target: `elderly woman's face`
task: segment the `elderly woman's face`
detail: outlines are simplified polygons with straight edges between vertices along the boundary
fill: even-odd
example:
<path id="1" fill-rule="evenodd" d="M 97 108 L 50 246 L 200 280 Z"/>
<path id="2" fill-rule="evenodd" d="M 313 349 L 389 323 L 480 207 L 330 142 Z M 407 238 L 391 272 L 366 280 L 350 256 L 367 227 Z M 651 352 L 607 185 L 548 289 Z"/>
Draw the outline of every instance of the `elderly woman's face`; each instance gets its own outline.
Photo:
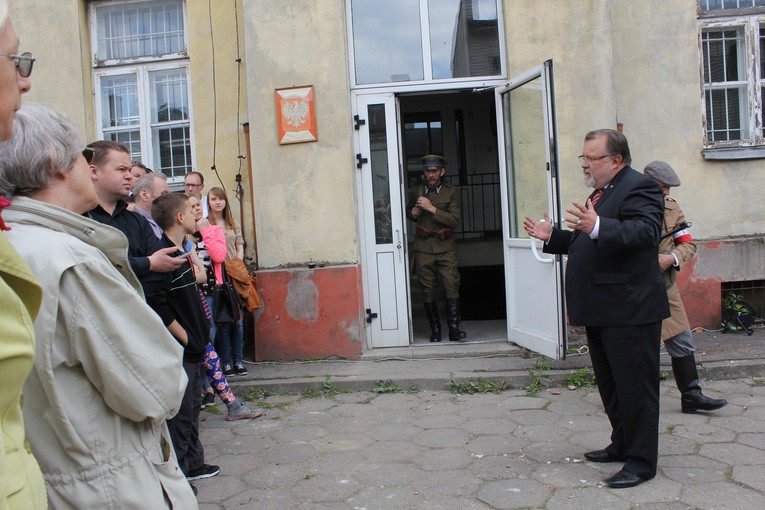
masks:
<path id="1" fill-rule="evenodd" d="M 66 180 L 71 198 L 73 202 L 69 209 L 78 214 L 82 214 L 94 208 L 98 203 L 98 198 L 91 177 L 91 171 L 90 166 L 82 155 L 78 155 L 71 169 L 66 172 Z"/>
<path id="2" fill-rule="evenodd" d="M 14 59 L 7 56 L 0 56 L 0 141 L 9 140 L 12 134 L 15 112 L 21 107 L 21 95 L 29 91 L 31 87 L 30 78 L 23 78 L 18 74 Z M 17 54 L 19 47 L 19 41 L 10 19 L 7 19 L 5 25 L 0 28 L 0 54 L 6 55 Z"/>

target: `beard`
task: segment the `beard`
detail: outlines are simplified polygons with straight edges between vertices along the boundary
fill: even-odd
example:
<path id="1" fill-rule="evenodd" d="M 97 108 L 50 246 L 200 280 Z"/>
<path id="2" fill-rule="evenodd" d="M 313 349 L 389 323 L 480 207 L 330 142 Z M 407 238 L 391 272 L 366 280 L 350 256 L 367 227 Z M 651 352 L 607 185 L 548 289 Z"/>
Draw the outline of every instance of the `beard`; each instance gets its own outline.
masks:
<path id="1" fill-rule="evenodd" d="M 595 179 L 591 174 L 587 173 L 586 172 L 583 176 L 583 182 L 586 187 L 593 188 L 595 187 Z"/>

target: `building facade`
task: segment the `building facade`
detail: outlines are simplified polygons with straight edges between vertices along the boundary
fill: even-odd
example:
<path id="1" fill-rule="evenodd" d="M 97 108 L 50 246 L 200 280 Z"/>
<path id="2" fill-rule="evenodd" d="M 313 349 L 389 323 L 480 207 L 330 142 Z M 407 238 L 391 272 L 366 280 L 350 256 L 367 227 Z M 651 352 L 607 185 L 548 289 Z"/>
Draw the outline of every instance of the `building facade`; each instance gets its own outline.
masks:
<path id="1" fill-rule="evenodd" d="M 254 355 L 257 360 L 357 357 L 367 349 L 415 344 L 425 338 L 417 280 L 409 272 L 412 226 L 404 219 L 404 193 L 419 182 L 419 156 L 436 151 L 447 157 L 447 178 L 461 189 L 464 213 L 457 234 L 462 287 L 462 315 L 469 338 L 508 339 L 506 303 L 524 299 L 518 283 L 506 274 L 505 237 L 522 237 L 513 218 L 522 212 L 537 214 L 550 205 L 543 190 L 522 179 L 509 195 L 501 189 L 509 174 L 501 135 L 512 132 L 517 156 L 532 142 L 535 126 L 524 114 L 524 100 L 512 105 L 519 124 L 504 123 L 495 89 L 547 60 L 554 62 L 555 150 L 561 204 L 587 196 L 577 159 L 586 131 L 616 126 L 629 137 L 635 169 L 657 158 L 671 163 L 684 183 L 672 192 L 683 207 L 699 245 L 697 258 L 677 276 L 692 326 L 719 328 L 722 297 L 732 288 L 757 304 L 765 280 L 764 209 L 759 192 L 765 182 L 763 121 L 765 0 L 640 1 L 398 0 L 91 0 L 14 0 L 11 11 L 23 48 L 37 56 L 32 91 L 24 100 L 41 102 L 66 112 L 89 139 L 108 138 L 128 142 L 135 158 L 166 173 L 176 185 L 191 168 L 204 173 L 206 189 L 223 184 L 244 227 L 249 261 L 256 266 L 264 305 L 254 316 Z M 302 91 L 311 90 L 313 126 L 301 143 L 282 143 L 279 103 L 303 109 Z"/>

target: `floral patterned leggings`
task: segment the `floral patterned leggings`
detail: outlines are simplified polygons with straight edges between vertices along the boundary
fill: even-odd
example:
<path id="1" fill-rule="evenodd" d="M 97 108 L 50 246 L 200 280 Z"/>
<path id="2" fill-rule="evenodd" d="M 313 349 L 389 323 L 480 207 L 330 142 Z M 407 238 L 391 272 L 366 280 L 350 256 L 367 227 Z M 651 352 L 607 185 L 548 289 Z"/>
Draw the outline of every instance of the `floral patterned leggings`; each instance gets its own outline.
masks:
<path id="1" fill-rule="evenodd" d="M 220 359 L 211 342 L 208 342 L 203 360 L 203 366 L 206 372 L 207 377 L 214 392 L 218 394 L 222 401 L 229 407 L 237 401 L 221 369 Z"/>

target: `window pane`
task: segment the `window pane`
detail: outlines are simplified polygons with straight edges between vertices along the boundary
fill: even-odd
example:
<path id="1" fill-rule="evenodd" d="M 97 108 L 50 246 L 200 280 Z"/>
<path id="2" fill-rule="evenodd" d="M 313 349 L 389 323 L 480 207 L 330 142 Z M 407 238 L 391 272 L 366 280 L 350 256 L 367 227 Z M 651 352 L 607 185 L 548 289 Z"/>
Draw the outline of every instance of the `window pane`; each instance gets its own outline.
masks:
<path id="1" fill-rule="evenodd" d="M 499 41 L 496 0 L 428 0 L 433 79 L 440 79 L 456 77 L 500 75 Z"/>
<path id="2" fill-rule="evenodd" d="M 101 94 L 102 124 L 103 128 L 134 125 L 139 123 L 139 117 L 136 75 L 131 73 L 125 75 L 107 76 L 101 77 Z"/>
<path id="3" fill-rule="evenodd" d="M 132 161 L 140 161 L 141 157 L 141 151 L 140 132 L 137 130 L 131 130 L 129 131 L 112 131 L 105 134 L 105 139 L 120 142 L 126 145 L 130 150 Z"/>
<path id="4" fill-rule="evenodd" d="M 716 83 L 730 81 L 737 81 L 745 79 L 744 64 L 744 40 L 743 29 L 710 29 L 702 32 L 702 43 L 704 55 L 704 83 Z"/>
<path id="5" fill-rule="evenodd" d="M 97 60 L 120 59 L 160 55 L 185 51 L 183 15 L 182 0 L 153 0 L 149 1 L 100 5 L 96 7 L 97 41 Z"/>
<path id="6" fill-rule="evenodd" d="M 185 69 L 174 69 L 172 70 L 154 71 L 149 74 L 151 91 L 151 123 L 184 120 L 188 120 L 188 100 L 187 77 Z"/>
<path id="7" fill-rule="evenodd" d="M 700 5 L 702 10 L 706 11 L 731 9 L 747 8 L 761 6 L 765 6 L 765 0 L 700 0 Z"/>
<path id="8" fill-rule="evenodd" d="M 747 119 L 741 116 L 748 113 L 746 86 L 732 88 L 707 90 L 705 96 L 707 116 L 707 135 L 708 141 L 721 141 L 740 140 L 749 138 Z"/>
<path id="9" fill-rule="evenodd" d="M 419 0 L 351 0 L 356 81 L 357 84 L 398 82 L 424 79 L 419 8 Z"/>
<path id="10" fill-rule="evenodd" d="M 389 244 L 393 242 L 392 230 L 389 173 L 388 165 L 389 164 L 386 125 L 385 106 L 382 104 L 368 105 L 368 112 L 370 147 L 370 160 L 372 175 L 372 189 L 374 200 L 373 204 L 374 210 L 376 244 Z"/>
<path id="11" fill-rule="evenodd" d="M 155 156 L 154 161 L 154 165 L 160 167 L 153 170 L 160 171 L 169 177 L 182 176 L 192 170 L 191 159 L 191 145 L 189 133 L 189 125 L 184 126 L 175 126 L 169 127 L 161 126 L 152 128 L 152 134 Z"/>

